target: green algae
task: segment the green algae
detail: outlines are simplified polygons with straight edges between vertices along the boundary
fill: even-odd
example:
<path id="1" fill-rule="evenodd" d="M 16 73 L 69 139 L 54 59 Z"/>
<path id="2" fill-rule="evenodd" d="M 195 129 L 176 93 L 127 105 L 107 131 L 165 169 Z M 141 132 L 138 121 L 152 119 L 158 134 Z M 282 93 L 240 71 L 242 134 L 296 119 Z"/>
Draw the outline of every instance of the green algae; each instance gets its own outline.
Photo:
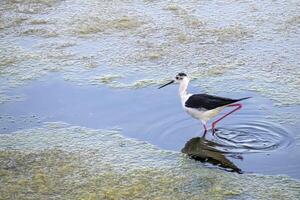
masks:
<path id="1" fill-rule="evenodd" d="M 91 78 L 90 83 L 93 84 L 98 84 L 100 82 L 104 84 L 106 84 L 112 86 L 113 84 L 117 84 L 117 80 L 123 77 L 120 75 L 113 75 L 107 74 L 109 75 L 100 76 L 96 76 Z"/>
<path id="2" fill-rule="evenodd" d="M 1 86 L 0 102 L 10 101 L 15 98 L 7 98 L 9 89 L 22 85 L 53 72 L 60 72 L 65 79 L 80 84 L 103 84 L 119 88 L 125 87 L 138 88 L 156 85 L 182 71 L 188 73 L 194 79 L 194 83 L 207 92 L 218 93 L 224 89 L 222 82 L 230 82 L 235 84 L 227 85 L 226 91 L 249 90 L 258 92 L 284 106 L 299 104 L 300 100 L 299 85 L 300 77 L 297 56 L 300 48 L 296 45 L 299 38 L 299 15 L 297 11 L 300 5 L 294 2 L 284 1 L 270 5 L 265 2 L 250 1 L 241 3 L 232 2 L 230 8 L 226 2 L 164 1 L 148 1 L 134 2 L 120 1 L 70 0 L 62 1 L 58 0 L 1 1 L 0 30 L 0 74 L 2 79 L 8 80 L 5 86 Z M 118 78 L 107 81 L 100 79 L 98 83 L 96 77 L 103 77 L 111 75 L 131 78 Z"/>
<path id="3" fill-rule="evenodd" d="M 87 18 L 85 19 L 79 18 L 79 20 L 75 20 L 76 25 L 73 26 L 75 26 L 74 30 L 76 34 L 77 33 L 81 35 L 92 34 L 100 32 L 112 31 L 117 30 L 124 30 L 136 28 L 142 25 L 141 24 L 136 18 L 125 16 L 121 18 L 107 21 L 102 18 L 93 16 L 89 17 L 90 16 L 86 16 Z"/>
<path id="4" fill-rule="evenodd" d="M 25 30 L 20 34 L 23 35 L 37 36 L 48 37 L 56 37 L 58 35 L 55 31 L 46 29 L 39 29 L 35 28 L 33 29 L 29 29 Z"/>
<path id="5" fill-rule="evenodd" d="M 161 150 L 145 142 L 125 138 L 119 134 L 119 130 L 97 130 L 65 124 L 60 122 L 52 122 L 36 128 L 18 131 L 12 134 L 0 134 L 0 178 L 1 186 L 0 191 L 1 199 L 9 199 L 13 198 L 22 199 L 132 199 L 274 199 L 297 199 L 300 194 L 300 183 L 287 177 L 277 176 L 241 175 L 206 168 L 200 164 L 189 159 L 179 153 Z"/>
<path id="6" fill-rule="evenodd" d="M 205 22 L 200 19 L 195 15 L 189 14 L 189 11 L 175 4 L 171 4 L 167 6 L 166 9 L 171 11 L 179 17 L 183 22 L 183 24 L 187 27 L 196 29 L 201 27 L 201 26 L 205 24 Z"/>

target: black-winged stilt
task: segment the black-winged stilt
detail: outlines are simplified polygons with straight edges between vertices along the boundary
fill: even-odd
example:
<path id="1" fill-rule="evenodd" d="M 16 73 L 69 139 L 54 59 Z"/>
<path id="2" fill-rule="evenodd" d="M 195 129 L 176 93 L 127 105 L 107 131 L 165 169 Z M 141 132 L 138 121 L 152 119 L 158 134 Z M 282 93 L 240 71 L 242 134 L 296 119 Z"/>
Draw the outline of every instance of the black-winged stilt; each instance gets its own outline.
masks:
<path id="1" fill-rule="evenodd" d="M 183 109 L 194 118 L 198 119 L 202 122 L 204 129 L 204 135 L 207 131 L 207 127 L 206 125 L 209 120 L 217 115 L 226 107 L 234 107 L 236 108 L 227 113 L 212 123 L 212 131 L 214 136 L 216 129 L 216 124 L 227 116 L 238 110 L 242 108 L 242 104 L 238 103 L 233 105 L 233 103 L 247 99 L 252 97 L 248 97 L 237 99 L 233 99 L 221 97 L 205 94 L 188 94 L 187 89 L 190 80 L 185 73 L 178 73 L 175 78 L 175 79 L 159 87 L 159 89 L 173 83 L 179 83 L 179 96 L 180 96 Z"/>

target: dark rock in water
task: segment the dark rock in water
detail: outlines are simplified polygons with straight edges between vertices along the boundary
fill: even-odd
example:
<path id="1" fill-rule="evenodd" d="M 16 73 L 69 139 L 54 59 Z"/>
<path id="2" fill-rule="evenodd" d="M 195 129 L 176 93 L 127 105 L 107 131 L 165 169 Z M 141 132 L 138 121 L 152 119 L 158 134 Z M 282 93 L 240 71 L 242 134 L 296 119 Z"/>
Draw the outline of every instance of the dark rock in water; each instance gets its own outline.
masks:
<path id="1" fill-rule="evenodd" d="M 216 143 L 205 139 L 206 138 L 197 137 L 189 140 L 181 151 L 186 154 L 191 158 L 202 162 L 206 162 L 210 163 L 214 165 L 217 165 L 226 169 L 231 169 L 229 170 L 235 172 L 239 173 L 242 173 L 242 170 L 240 169 L 224 155 L 225 153 L 221 151 L 216 148 L 219 144 Z"/>

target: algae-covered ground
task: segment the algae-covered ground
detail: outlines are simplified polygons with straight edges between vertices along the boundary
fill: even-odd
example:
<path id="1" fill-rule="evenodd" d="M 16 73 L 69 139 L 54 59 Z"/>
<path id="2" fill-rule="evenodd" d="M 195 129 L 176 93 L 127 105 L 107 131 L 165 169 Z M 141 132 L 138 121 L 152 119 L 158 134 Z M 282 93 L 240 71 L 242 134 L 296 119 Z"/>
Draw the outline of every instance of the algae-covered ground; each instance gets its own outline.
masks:
<path id="1" fill-rule="evenodd" d="M 107 0 L 2 0 L 0 4 L 0 79 L 6 84 L 1 84 L 0 92 L 1 102 L 16 100 L 15 96 L 9 95 L 9 89 L 51 72 L 59 72 L 63 74 L 65 79 L 73 81 L 79 84 L 104 84 L 116 87 L 126 87 L 137 88 L 159 83 L 179 72 L 184 71 L 192 76 L 196 84 L 206 91 L 216 93 L 221 91 L 246 90 L 256 91 L 276 101 L 278 105 L 300 104 L 299 82 L 300 78 L 299 61 L 299 1 L 238 1 L 187 1 L 181 0 L 159 1 L 133 0 L 135 1 Z"/>
<path id="2" fill-rule="evenodd" d="M 281 176 L 243 175 L 227 173 L 214 169 L 208 169 L 201 164 L 188 159 L 179 153 L 161 150 L 145 142 L 125 138 L 119 134 L 119 130 L 96 130 L 60 123 L 48 123 L 40 127 L 18 131 L 11 134 L 0 134 L 0 179 L 1 183 L 0 194 L 0 199 L 297 199 L 300 195 L 300 183 L 287 177 Z"/>

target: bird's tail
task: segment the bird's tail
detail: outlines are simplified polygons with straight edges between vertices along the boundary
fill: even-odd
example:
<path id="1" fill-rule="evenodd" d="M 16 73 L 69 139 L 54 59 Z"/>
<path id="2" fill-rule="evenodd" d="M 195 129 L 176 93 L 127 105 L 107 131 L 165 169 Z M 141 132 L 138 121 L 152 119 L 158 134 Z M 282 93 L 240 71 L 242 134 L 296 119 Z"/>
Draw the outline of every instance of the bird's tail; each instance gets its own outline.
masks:
<path id="1" fill-rule="evenodd" d="M 237 99 L 237 101 L 240 101 L 245 100 L 253 97 L 244 97 L 246 98 Z"/>

